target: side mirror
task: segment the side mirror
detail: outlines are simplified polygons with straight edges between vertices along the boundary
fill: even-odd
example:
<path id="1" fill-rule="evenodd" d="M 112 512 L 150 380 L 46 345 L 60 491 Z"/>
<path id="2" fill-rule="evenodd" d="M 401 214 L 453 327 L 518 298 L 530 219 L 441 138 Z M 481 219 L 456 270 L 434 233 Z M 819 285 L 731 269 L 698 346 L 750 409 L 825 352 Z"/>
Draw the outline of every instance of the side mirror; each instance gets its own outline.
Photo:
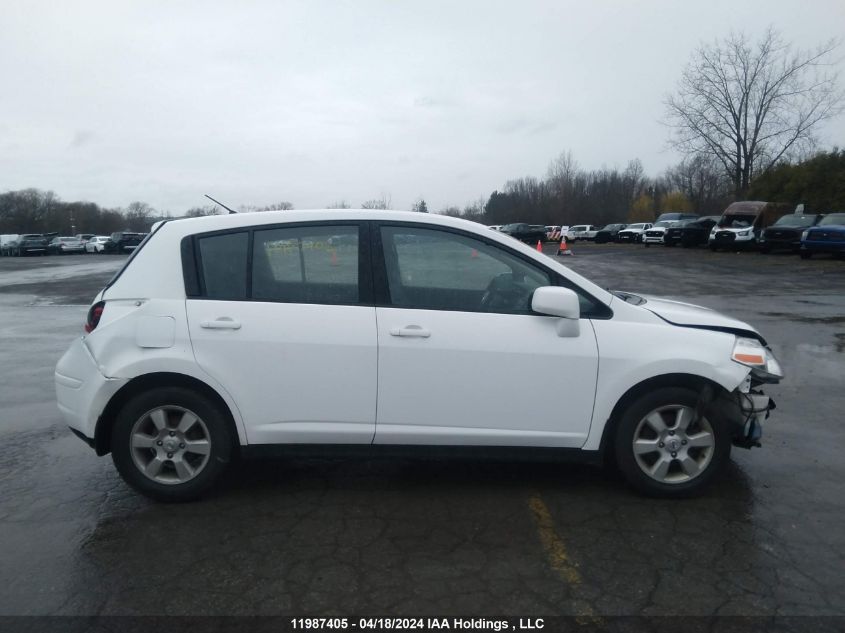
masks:
<path id="1" fill-rule="evenodd" d="M 533 293 L 531 306 L 533 311 L 545 315 L 560 317 L 557 326 L 557 334 L 562 337 L 577 337 L 580 332 L 579 320 L 580 316 L 580 304 L 578 296 L 573 290 L 567 288 L 551 286 L 537 288 Z"/>

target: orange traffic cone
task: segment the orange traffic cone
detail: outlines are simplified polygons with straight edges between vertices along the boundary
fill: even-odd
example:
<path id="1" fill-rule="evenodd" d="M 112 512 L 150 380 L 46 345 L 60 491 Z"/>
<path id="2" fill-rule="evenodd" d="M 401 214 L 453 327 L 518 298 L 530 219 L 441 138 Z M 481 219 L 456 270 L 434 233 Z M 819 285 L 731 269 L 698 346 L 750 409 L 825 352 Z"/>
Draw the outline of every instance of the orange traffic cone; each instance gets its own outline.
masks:
<path id="1" fill-rule="evenodd" d="M 542 253 L 543 252 L 542 245 L 542 241 L 540 240 L 538 240 L 536 248 L 537 251 Z"/>
<path id="2" fill-rule="evenodd" d="M 561 240 L 556 255 L 560 256 L 563 255 L 568 255 L 570 256 L 574 254 L 569 248 L 565 236 L 561 236 Z"/>

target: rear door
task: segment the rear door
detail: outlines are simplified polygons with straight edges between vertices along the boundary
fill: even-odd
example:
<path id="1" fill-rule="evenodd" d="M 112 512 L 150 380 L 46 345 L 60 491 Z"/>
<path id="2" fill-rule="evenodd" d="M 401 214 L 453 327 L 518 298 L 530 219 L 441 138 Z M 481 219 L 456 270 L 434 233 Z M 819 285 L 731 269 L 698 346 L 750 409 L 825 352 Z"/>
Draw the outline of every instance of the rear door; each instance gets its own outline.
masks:
<path id="1" fill-rule="evenodd" d="M 376 327 L 368 253 L 367 224 L 351 222 L 267 226 L 196 236 L 192 242 L 198 276 L 197 296 L 187 298 L 187 316 L 197 363 L 229 391 L 243 416 L 249 444 L 294 443 L 370 443 L 374 436 L 376 403 Z"/>

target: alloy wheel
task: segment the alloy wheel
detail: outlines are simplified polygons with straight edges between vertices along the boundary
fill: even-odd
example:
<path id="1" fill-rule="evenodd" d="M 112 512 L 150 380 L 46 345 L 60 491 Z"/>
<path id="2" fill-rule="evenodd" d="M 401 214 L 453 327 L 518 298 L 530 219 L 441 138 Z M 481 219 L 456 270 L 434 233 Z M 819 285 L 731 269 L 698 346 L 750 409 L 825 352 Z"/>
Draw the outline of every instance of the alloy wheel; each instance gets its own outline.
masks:
<path id="1" fill-rule="evenodd" d="M 699 476 L 706 470 L 714 455 L 716 441 L 714 432 L 710 423 L 704 416 L 698 415 L 693 407 L 677 404 L 673 404 L 660 407 L 647 414 L 638 424 L 633 436 L 632 447 L 636 462 L 642 471 L 652 479 L 665 484 L 677 484 L 689 481 Z"/>
<path id="2" fill-rule="evenodd" d="M 190 410 L 176 406 L 168 405 L 155 408 L 143 414 L 133 425 L 130 435 L 130 447 L 133 462 L 140 472 L 155 482 L 168 485 L 183 484 L 195 478 L 207 465 L 211 449 L 210 433 L 202 419 Z"/>

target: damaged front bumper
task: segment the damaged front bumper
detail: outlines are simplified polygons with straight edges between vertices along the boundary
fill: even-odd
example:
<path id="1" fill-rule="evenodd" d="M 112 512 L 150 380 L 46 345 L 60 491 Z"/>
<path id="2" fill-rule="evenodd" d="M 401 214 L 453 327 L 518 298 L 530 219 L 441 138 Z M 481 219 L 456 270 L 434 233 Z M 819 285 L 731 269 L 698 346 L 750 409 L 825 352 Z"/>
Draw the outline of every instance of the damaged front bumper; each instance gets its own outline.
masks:
<path id="1" fill-rule="evenodd" d="M 746 379 L 740 387 L 729 393 L 725 392 L 717 400 L 720 412 L 728 423 L 732 434 L 732 442 L 734 446 L 745 448 L 760 447 L 764 421 L 769 417 L 771 411 L 776 408 L 775 402 L 760 389 L 758 385 L 752 386 L 750 379 Z"/>

